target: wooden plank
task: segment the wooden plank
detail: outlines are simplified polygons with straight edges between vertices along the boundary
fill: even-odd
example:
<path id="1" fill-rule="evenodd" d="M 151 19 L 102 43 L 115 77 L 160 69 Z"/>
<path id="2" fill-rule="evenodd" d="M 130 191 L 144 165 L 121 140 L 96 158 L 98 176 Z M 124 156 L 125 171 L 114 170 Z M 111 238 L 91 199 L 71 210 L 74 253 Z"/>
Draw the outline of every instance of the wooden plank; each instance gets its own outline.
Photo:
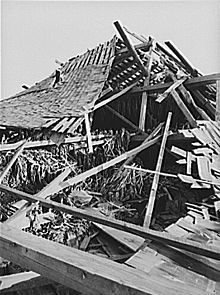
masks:
<path id="1" fill-rule="evenodd" d="M 151 134 L 147 136 L 147 138 L 143 141 L 142 145 L 146 144 L 148 142 L 152 139 L 159 133 L 161 129 L 164 124 L 165 123 L 160 123 L 151 133 Z M 129 157 L 127 159 L 120 168 L 119 171 L 120 171 L 125 167 L 123 166 L 127 165 L 133 161 L 136 156 L 136 154 L 134 154 Z M 157 145 L 160 142 L 156 142 Z"/>
<path id="2" fill-rule="evenodd" d="M 139 123 L 139 128 L 144 131 L 145 131 L 145 125 L 146 117 L 147 107 L 148 95 L 145 91 L 142 95 L 142 99 L 140 112 Z M 147 64 L 146 66 L 148 75 L 147 76 L 145 79 L 144 84 L 145 86 L 149 85 L 150 79 L 151 70 L 153 58 L 152 59 L 153 52 L 155 48 L 156 44 L 154 40 L 149 51 L 149 55 L 148 59 Z"/>
<path id="3" fill-rule="evenodd" d="M 188 151 L 187 154 L 187 165 L 186 174 L 191 175 L 192 161 L 192 153 Z"/>
<path id="4" fill-rule="evenodd" d="M 59 128 L 63 126 L 63 124 L 64 124 L 68 121 L 68 117 L 63 118 L 58 124 L 56 124 L 52 129 L 52 131 L 58 131 Z"/>
<path id="5" fill-rule="evenodd" d="M 104 217 L 105 216 L 98 215 L 92 211 L 89 212 L 85 210 L 69 206 L 33 195 L 28 194 L 20 191 L 16 189 L 9 188 L 1 184 L 0 185 L 0 190 L 31 202 L 38 202 L 46 207 L 61 211 L 65 213 L 70 214 L 76 217 L 86 219 L 90 221 L 99 223 L 108 226 L 131 233 L 132 234 L 137 235 L 146 239 L 154 240 L 158 242 L 164 243 L 168 245 L 194 253 L 215 259 L 220 261 L 220 249 L 214 246 L 210 245 L 201 245 L 200 243 L 194 242 L 184 239 L 174 237 L 164 232 L 160 232 L 149 229 L 144 228 L 133 224 L 122 221 Z"/>
<path id="6" fill-rule="evenodd" d="M 71 173 L 72 169 L 71 168 L 67 168 L 52 181 L 45 187 L 39 192 L 36 195 L 36 196 L 44 198 L 49 195 L 53 194 L 58 188 L 59 187 L 59 183 L 62 181 Z"/>
<path id="7" fill-rule="evenodd" d="M 132 84 L 118 92 L 119 93 L 114 94 L 110 97 L 93 106 L 92 108 L 87 110 L 88 111 L 83 112 L 83 114 L 85 113 L 94 112 L 92 111 L 96 110 L 101 107 L 104 106 L 110 102 L 120 97 L 126 93 L 134 87 L 137 83 L 138 82 L 136 82 Z M 102 98 L 103 97 L 99 98 L 102 99 Z"/>
<path id="8" fill-rule="evenodd" d="M 40 141 L 29 141 L 25 144 L 24 149 L 31 148 L 47 146 L 55 145 L 55 143 L 53 141 L 49 140 L 44 140 Z M 84 142 L 87 140 L 86 136 L 75 136 L 73 137 L 65 138 L 63 144 L 71 144 Z M 23 142 L 24 141 L 19 141 L 19 142 L 12 144 L 4 144 L 0 145 L 0 152 L 3 151 L 13 150 L 18 148 Z M 109 136 L 103 135 L 92 135 L 92 140 L 94 141 L 98 139 L 105 139 L 109 138 Z M 85 119 L 83 118 L 82 118 L 83 120 Z"/>
<path id="9" fill-rule="evenodd" d="M 166 279 L 149 275 L 141 271 L 97 256 L 38 237 L 25 232 L 19 231 L 1 223 L 1 235 L 0 239 L 1 251 L 1 255 L 19 265 L 37 272 L 41 275 L 84 294 L 93 295 L 125 294 L 140 295 L 160 294 L 162 290 L 166 289 L 166 292 L 171 295 L 181 294 L 198 295 L 205 294 L 192 286 L 188 287 L 184 284 L 170 279 Z"/>
<path id="10" fill-rule="evenodd" d="M 82 117 L 79 117 L 69 128 L 67 133 L 72 133 L 73 135 L 74 132 L 80 125 L 84 120 L 84 119 L 83 115 Z"/>
<path id="11" fill-rule="evenodd" d="M 160 140 L 161 136 L 157 136 L 157 137 L 129 151 L 128 151 L 121 155 L 105 163 L 99 165 L 71 178 L 66 181 L 58 183 L 58 186 L 53 187 L 48 190 L 47 191 L 47 187 L 43 188 L 45 197 L 51 194 L 52 193 L 56 193 L 68 187 L 78 183 L 85 180 L 85 179 L 98 173 L 105 170 L 110 167 L 125 160 L 133 155 L 135 155 L 145 149 L 151 146 Z M 56 181 L 56 177 L 55 180 L 53 181 Z"/>
<path id="12" fill-rule="evenodd" d="M 210 161 L 207 157 L 203 156 L 197 156 L 197 162 L 198 172 L 201 179 L 210 181 L 210 182 L 212 181 L 212 177 L 210 169 Z"/>
<path id="13" fill-rule="evenodd" d="M 120 35 L 125 44 L 131 53 L 135 60 L 139 66 L 144 75 L 147 76 L 148 74 L 148 73 L 141 60 L 136 51 L 134 47 L 129 40 L 127 36 L 122 27 L 118 21 L 117 20 L 114 24 Z"/>
<path id="14" fill-rule="evenodd" d="M 186 58 L 180 51 L 172 42 L 168 41 L 165 42 L 165 43 L 169 48 L 178 58 L 185 66 L 188 71 L 194 76 L 198 76 L 198 71 L 196 70 L 195 69 Z"/>
<path id="15" fill-rule="evenodd" d="M 115 115 L 128 125 L 135 131 L 141 131 L 139 132 L 143 133 L 143 130 L 142 130 L 137 126 L 125 117 L 122 115 L 117 111 L 111 107 L 107 105 L 105 105 L 105 108 Z"/>
<path id="16" fill-rule="evenodd" d="M 87 137 L 88 145 L 88 149 L 89 153 L 93 153 L 93 149 L 92 140 L 91 131 L 89 117 L 88 113 L 85 113 L 84 118 L 85 116 L 85 122 Z"/>
<path id="17" fill-rule="evenodd" d="M 155 101 L 159 103 L 161 103 L 170 93 L 181 85 L 186 79 L 186 77 L 181 78 L 180 80 L 176 80 L 163 94 L 159 95 Z"/>
<path id="18" fill-rule="evenodd" d="M 140 246 L 144 243 L 145 239 L 136 235 L 131 234 L 127 232 L 123 231 L 110 227 L 96 223 L 95 224 L 96 226 L 101 229 L 106 233 L 121 243 L 125 245 L 134 251 L 138 250 Z"/>
<path id="19" fill-rule="evenodd" d="M 156 174 L 167 177 L 177 178 L 178 177 L 177 175 L 168 173 L 160 172 L 148 169 L 145 169 L 137 167 L 125 165 L 124 168 L 126 169 L 130 169 L 138 171 L 145 173 L 149 173 Z"/>
<path id="20" fill-rule="evenodd" d="M 13 156 L 9 162 L 6 167 L 2 172 L 0 176 L 0 182 L 1 184 L 4 178 L 7 174 L 19 156 L 23 151 L 24 148 L 27 142 L 27 140 L 23 141 L 22 142 L 18 149 Z"/>
<path id="21" fill-rule="evenodd" d="M 190 90 L 194 88 L 198 88 L 205 85 L 212 84 L 216 83 L 217 80 L 220 80 L 220 73 L 215 73 L 217 74 L 212 74 L 199 77 L 190 78 L 182 84 L 189 90 Z M 171 82 L 167 82 L 169 83 L 160 83 L 153 85 L 144 86 L 138 87 L 136 87 L 130 92 L 135 93 L 145 92 L 149 93 L 162 92 L 174 84 Z"/>
<path id="22" fill-rule="evenodd" d="M 143 225 L 145 228 L 149 228 L 153 212 L 154 205 L 155 201 L 156 195 L 159 179 L 159 174 L 155 174 L 154 177 L 150 193 L 149 200 L 147 207 Z M 160 172 L 162 164 L 164 152 L 165 150 L 165 146 L 168 135 L 169 128 L 171 120 L 172 114 L 170 111 L 168 114 L 166 123 L 164 133 L 162 140 L 161 147 L 159 153 L 158 159 L 156 167 L 156 172 Z"/>
<path id="23" fill-rule="evenodd" d="M 47 285 L 51 284 L 54 282 L 46 278 L 42 277 L 38 274 L 31 271 L 27 271 L 29 272 L 25 272 L 7 275 L 5 276 L 1 276 L 0 279 L 1 284 L 0 285 L 0 291 L 2 294 L 12 292 L 21 292 L 26 289 L 30 290 L 32 288 L 38 288 Z"/>
<path id="24" fill-rule="evenodd" d="M 47 123 L 42 126 L 44 128 L 48 128 L 60 120 L 60 118 L 54 118 L 50 119 Z"/>
<path id="25" fill-rule="evenodd" d="M 216 85 L 216 108 L 215 119 L 220 126 L 220 80 L 217 80 Z"/>
<path id="26" fill-rule="evenodd" d="M 73 118 L 69 118 L 69 120 L 64 124 L 63 125 L 59 131 L 60 133 L 64 133 L 68 128 L 76 119 L 75 117 L 71 117 Z"/>
<path id="27" fill-rule="evenodd" d="M 180 109 L 181 110 L 188 121 L 191 127 L 195 128 L 196 126 L 197 128 L 197 124 L 195 119 L 190 112 L 184 103 L 181 99 L 177 92 L 174 90 L 172 90 L 171 94 L 173 97 L 176 103 Z"/>

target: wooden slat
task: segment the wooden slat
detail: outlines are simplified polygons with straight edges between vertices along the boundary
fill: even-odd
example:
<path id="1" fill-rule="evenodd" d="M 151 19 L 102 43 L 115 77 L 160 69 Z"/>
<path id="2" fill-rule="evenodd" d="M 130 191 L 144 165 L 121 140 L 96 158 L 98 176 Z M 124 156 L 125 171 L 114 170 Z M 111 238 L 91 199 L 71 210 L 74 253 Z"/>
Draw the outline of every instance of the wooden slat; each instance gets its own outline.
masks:
<path id="1" fill-rule="evenodd" d="M 220 80 L 217 80 L 216 85 L 216 108 L 215 119 L 218 123 L 220 126 Z"/>
<path id="2" fill-rule="evenodd" d="M 197 125 L 196 121 L 184 103 L 181 99 L 177 92 L 174 90 L 173 89 L 171 93 L 176 103 L 186 118 L 190 125 L 190 126 L 194 128 L 198 126 Z"/>
<path id="3" fill-rule="evenodd" d="M 181 249 L 218 260 L 220 260 L 220 248 L 210 245 L 201 245 L 200 243 L 194 242 L 184 239 L 174 237 L 164 232 L 160 232 L 149 229 L 144 228 L 133 224 L 122 221 L 104 217 L 96 214 L 96 212 L 89 212 L 89 213 L 85 210 L 65 205 L 60 203 L 45 199 L 22 192 L 15 189 L 9 188 L 1 184 L 0 185 L 0 190 L 7 193 L 11 194 L 31 202 L 38 202 L 47 207 L 52 208 L 77 217 L 89 220 L 90 221 L 95 222 L 121 230 L 137 235 L 146 239 L 150 239 Z M 4 224 L 0 224 L 1 228 Z"/>
<path id="4" fill-rule="evenodd" d="M 56 144 L 53 141 L 49 140 L 41 140 L 43 141 L 39 141 L 27 142 L 24 148 L 24 149 L 38 147 L 54 145 Z M 73 137 L 65 138 L 63 144 L 71 144 L 85 142 L 86 140 L 86 136 L 75 136 Z M 14 144 L 4 144 L 0 145 L 0 151 L 4 151 L 13 150 L 19 147 L 22 143 L 22 141 L 20 141 Z M 102 140 L 103 139 L 105 139 L 109 137 L 105 135 L 98 135 L 100 136 L 92 135 L 92 137 L 93 141 L 98 139 Z M 84 118 L 81 119 L 84 120 Z"/>
<path id="5" fill-rule="evenodd" d="M 199 295 L 204 294 L 192 286 L 189 287 L 180 282 L 149 275 L 141 271 L 100 257 L 41 238 L 21 231 L 21 232 L 5 225 L 1 225 L 1 233 L 0 242 L 3 256 L 21 266 L 35 271 L 50 279 L 73 289 L 84 294 L 93 295 L 126 294 L 141 295 L 160 294 L 162 290 L 166 290 L 167 294 L 173 295 L 180 294 Z"/>
<path id="6" fill-rule="evenodd" d="M 27 144 L 27 140 L 26 140 L 22 142 L 18 149 L 15 153 L 12 158 L 9 162 L 6 167 L 2 172 L 0 176 L 0 182 L 1 184 L 4 178 L 7 174 L 19 156 L 23 151 L 26 144 Z"/>
<path id="7" fill-rule="evenodd" d="M 0 286 L 0 292 L 3 294 L 8 294 L 12 292 L 21 292 L 26 289 L 29 290 L 33 288 L 39 288 L 43 286 L 48 285 L 53 283 L 53 281 L 51 281 L 46 278 L 41 277 L 40 275 L 31 271 L 27 271 L 29 272 L 25 272 L 13 274 L 2 276 L 0 278 L 1 285 Z"/>
<path id="8" fill-rule="evenodd" d="M 138 55 L 134 47 L 129 40 L 124 31 L 122 27 L 118 21 L 117 20 L 114 24 L 120 35 L 125 44 L 130 51 L 133 56 L 138 64 L 141 70 L 146 77 L 148 75 L 147 71 Z"/>
<path id="9" fill-rule="evenodd" d="M 146 117 L 147 107 L 148 95 L 145 91 L 142 95 L 142 99 L 140 112 L 139 123 L 139 128 L 144 131 L 145 131 L 145 125 Z M 147 68 L 147 72 L 148 74 L 144 82 L 144 86 L 145 86 L 149 85 L 150 81 L 150 77 L 152 64 L 152 56 L 154 49 L 156 45 L 156 44 L 153 40 L 153 42 L 150 49 L 149 54 L 149 55 L 146 68 Z"/>
<path id="10" fill-rule="evenodd" d="M 210 161 L 207 157 L 203 156 L 197 156 L 197 162 L 198 172 L 201 179 L 206 179 L 204 180 L 212 181 L 212 177 L 210 169 Z"/>
<path id="11" fill-rule="evenodd" d="M 68 120 L 67 116 L 66 118 L 64 118 L 57 124 L 53 127 L 52 131 L 58 131 L 59 128 L 63 126 L 63 124 L 65 124 Z"/>
<path id="12" fill-rule="evenodd" d="M 76 119 L 75 117 L 71 117 L 73 118 L 68 118 L 70 119 L 66 122 L 64 123 L 66 124 L 62 124 L 64 125 L 60 128 L 62 129 L 59 129 L 60 134 L 61 133 L 64 133 L 68 128 Z"/>
<path id="13" fill-rule="evenodd" d="M 192 175 L 191 174 L 192 160 L 192 153 L 188 151 L 187 154 L 187 165 L 186 174 Z"/>
<path id="14" fill-rule="evenodd" d="M 215 73 L 217 74 L 212 74 L 199 77 L 191 78 L 189 79 L 185 82 L 183 84 L 186 88 L 190 90 L 193 88 L 197 88 L 202 86 L 205 85 L 216 83 L 217 80 L 220 80 L 220 73 Z M 142 86 L 136 87 L 131 91 L 132 93 L 145 92 L 145 91 L 149 93 L 162 92 L 166 90 L 168 88 L 174 83 L 170 82 L 167 82 L 169 83 L 159 83 L 154 85 Z"/>
<path id="15" fill-rule="evenodd" d="M 186 79 L 186 77 L 183 78 L 179 80 L 176 80 L 165 92 L 157 97 L 156 102 L 161 103 L 172 91 L 173 90 L 174 90 L 180 86 Z"/>
<path id="16" fill-rule="evenodd" d="M 54 118 L 50 119 L 47 123 L 42 126 L 44 128 L 48 128 L 52 125 L 59 121 L 61 119 L 59 118 Z"/>
<path id="17" fill-rule="evenodd" d="M 143 225 L 145 228 L 149 228 L 153 212 L 154 205 L 155 201 L 156 195 L 159 179 L 159 174 L 155 174 L 154 177 L 151 189 L 148 203 Z M 162 164 L 164 152 L 165 150 L 165 145 L 167 140 L 169 128 L 171 120 L 172 114 L 170 111 L 168 114 L 164 132 L 158 158 L 156 168 L 156 172 L 160 172 Z"/>
<path id="18" fill-rule="evenodd" d="M 85 113 L 84 118 L 85 116 L 85 123 L 87 136 L 88 148 L 89 153 L 93 153 L 93 150 L 92 139 L 90 125 L 89 117 L 88 113 Z"/>
<path id="19" fill-rule="evenodd" d="M 68 130 L 68 133 L 72 133 L 73 135 L 74 132 L 84 120 L 84 117 L 79 117 L 70 127 Z"/>

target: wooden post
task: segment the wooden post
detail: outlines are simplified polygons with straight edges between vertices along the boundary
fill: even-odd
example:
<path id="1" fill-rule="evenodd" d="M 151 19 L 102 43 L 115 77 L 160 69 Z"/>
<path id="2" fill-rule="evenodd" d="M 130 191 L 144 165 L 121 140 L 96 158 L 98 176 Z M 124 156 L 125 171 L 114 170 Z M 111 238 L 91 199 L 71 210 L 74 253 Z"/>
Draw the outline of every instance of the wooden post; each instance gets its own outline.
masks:
<path id="1" fill-rule="evenodd" d="M 188 121 L 190 125 L 192 128 L 196 128 L 197 126 L 196 120 L 194 118 L 184 103 L 181 99 L 177 92 L 174 90 L 173 89 L 171 93 L 174 99 L 178 106 L 181 110 Z"/>
<path id="2" fill-rule="evenodd" d="M 93 153 L 93 150 L 92 139 L 90 125 L 89 117 L 88 113 L 85 113 L 84 115 L 85 119 L 85 123 L 87 136 L 88 146 L 89 153 Z"/>
<path id="3" fill-rule="evenodd" d="M 159 179 L 159 174 L 155 174 L 154 177 L 148 203 L 146 212 L 143 226 L 146 228 L 149 228 L 153 211 L 156 195 Z M 166 124 L 163 137 L 159 154 L 156 168 L 156 172 L 160 172 L 162 164 L 163 157 L 165 148 L 165 146 L 168 135 L 169 128 L 171 120 L 172 113 L 170 112 L 169 111 L 167 118 Z"/>
<path id="4" fill-rule="evenodd" d="M 17 159 L 22 152 L 24 148 L 26 143 L 27 143 L 27 140 L 25 140 L 19 147 L 17 151 L 16 151 L 14 155 L 7 165 L 3 172 L 1 173 L 0 178 L 0 183 L 1 183 L 6 175 Z"/>
<path id="5" fill-rule="evenodd" d="M 216 83 L 216 110 L 215 119 L 218 123 L 219 127 L 220 125 L 220 80 L 217 80 Z"/>
<path id="6" fill-rule="evenodd" d="M 145 125 L 147 109 L 148 94 L 145 92 L 143 92 L 142 96 L 142 100 L 140 112 L 139 123 L 139 128 L 144 131 L 145 131 Z M 150 75 L 152 64 L 152 55 L 155 48 L 155 43 L 153 40 L 153 42 L 150 49 L 147 65 L 147 72 L 148 74 L 144 82 L 144 86 L 145 86 L 149 85 L 150 79 Z"/>
<path id="7" fill-rule="evenodd" d="M 114 24 L 120 35 L 125 44 L 130 51 L 136 62 L 139 66 L 144 75 L 147 76 L 148 74 L 148 73 L 141 60 L 136 51 L 134 47 L 129 40 L 127 36 L 122 27 L 118 21 L 115 21 Z"/>

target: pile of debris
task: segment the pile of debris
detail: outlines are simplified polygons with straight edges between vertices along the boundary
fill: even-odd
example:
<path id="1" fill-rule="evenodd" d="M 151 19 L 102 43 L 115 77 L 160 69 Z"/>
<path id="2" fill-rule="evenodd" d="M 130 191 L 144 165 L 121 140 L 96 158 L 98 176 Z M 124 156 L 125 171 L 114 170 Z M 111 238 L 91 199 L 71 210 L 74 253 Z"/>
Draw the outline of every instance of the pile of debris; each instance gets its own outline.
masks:
<path id="1" fill-rule="evenodd" d="M 60 67 L 46 79 L 0 103 L 1 118 L 0 183 L 0 206 L 2 256 L 7 259 L 1 261 L 1 289 L 6 294 L 25 292 L 31 289 L 33 293 L 52 294 L 76 294 L 72 289 L 84 294 L 158 294 L 158 290 L 168 288 L 171 294 L 211 294 L 220 291 L 219 277 L 220 241 L 220 144 L 219 105 L 220 74 L 204 76 L 191 65 L 171 42 L 165 42 L 166 47 L 150 37 L 146 38 L 130 32 L 115 21 L 115 26 L 120 36 L 63 63 L 56 60 Z M 141 41 L 136 45 L 132 44 L 127 34 Z"/>

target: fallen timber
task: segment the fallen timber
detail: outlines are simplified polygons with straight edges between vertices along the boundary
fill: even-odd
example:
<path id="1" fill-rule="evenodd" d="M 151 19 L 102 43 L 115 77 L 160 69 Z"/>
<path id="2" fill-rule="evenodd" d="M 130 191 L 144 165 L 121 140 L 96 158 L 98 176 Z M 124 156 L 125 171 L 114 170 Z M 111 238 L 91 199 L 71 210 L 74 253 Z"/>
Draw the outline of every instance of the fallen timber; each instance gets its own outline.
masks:
<path id="1" fill-rule="evenodd" d="M 123 222 L 117 220 L 107 219 L 103 217 L 99 216 L 95 213 L 87 213 L 82 209 L 72 208 L 68 206 L 52 201 L 35 196 L 19 191 L 15 189 L 8 188 L 0 184 L 0 190 L 17 196 L 28 201 L 35 202 L 39 202 L 43 205 L 47 207 L 62 211 L 69 214 L 73 214 L 74 216 L 86 219 L 122 230 L 138 235 L 144 238 L 149 239 L 155 240 L 159 242 L 164 242 L 168 245 L 189 251 L 195 253 L 209 257 L 215 259 L 220 260 L 220 249 L 210 246 L 204 246 L 197 243 L 189 241 L 184 239 L 180 239 L 174 238 L 166 233 L 162 232 L 163 233 L 156 232 L 152 230 L 147 230 L 129 223 Z"/>
<path id="2" fill-rule="evenodd" d="M 1 204 L 0 210 L 1 254 L 4 258 L 0 259 L 1 281 L 0 289 L 3 295 L 14 294 L 73 295 L 77 291 L 84 295 L 95 294 L 219 294 L 220 290 L 220 240 L 219 236 L 220 230 L 220 166 L 219 89 L 220 73 L 202 76 L 195 68 L 171 42 L 164 42 L 170 50 L 150 36 L 146 37 L 131 32 L 119 23 L 114 22 L 120 37 L 114 36 L 111 40 L 63 63 L 56 61 L 59 67 L 54 74 L 0 104 L 1 169 L 0 182 Z M 141 44 L 133 45 L 126 33 L 136 38 Z M 172 121 L 163 128 L 163 123 L 172 111 Z M 58 71 L 63 79 L 55 80 Z M 34 271 L 25 273 L 23 268 Z M 144 141 L 138 147 L 138 141 Z M 23 272 L 17 274 L 20 267 Z"/>
<path id="3" fill-rule="evenodd" d="M 182 283 L 173 282 L 172 280 L 160 279 L 149 275 L 147 276 L 140 271 L 127 266 L 118 264 L 111 261 L 58 244 L 23 232 L 20 232 L 6 225 L 1 225 L 1 233 L 0 242 L 3 256 L 37 272 L 53 280 L 76 290 L 80 292 L 93 295 L 98 294 L 156 294 L 161 294 L 161 289 L 165 288 L 171 294 L 200 294 L 204 293 L 190 286 L 190 288 Z M 146 285 L 146 278 L 148 282 Z"/>

